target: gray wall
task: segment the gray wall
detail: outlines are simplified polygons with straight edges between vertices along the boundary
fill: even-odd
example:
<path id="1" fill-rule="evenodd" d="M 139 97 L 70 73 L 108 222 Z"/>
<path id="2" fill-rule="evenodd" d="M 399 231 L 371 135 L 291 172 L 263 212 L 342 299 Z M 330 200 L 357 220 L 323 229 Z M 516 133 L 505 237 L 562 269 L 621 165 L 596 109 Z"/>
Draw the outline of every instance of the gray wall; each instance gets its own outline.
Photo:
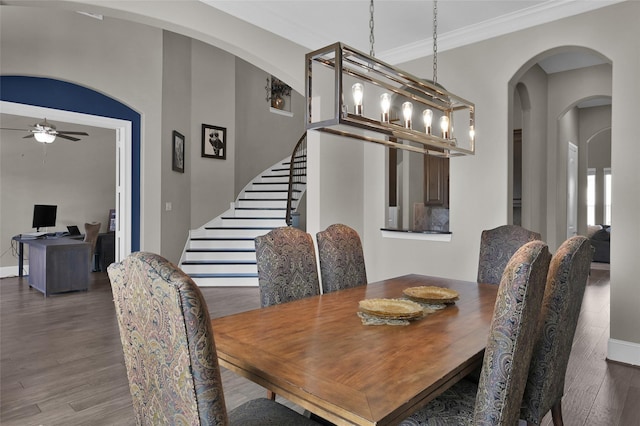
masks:
<path id="1" fill-rule="evenodd" d="M 219 49 L 194 39 L 192 52 L 191 131 L 191 177 L 190 186 L 182 189 L 191 192 L 191 228 L 199 227 L 228 209 L 235 196 L 233 183 L 236 153 L 235 100 L 235 57 Z M 206 124 L 226 128 L 227 152 L 225 160 L 201 157 L 201 124 Z M 184 246 L 187 229 L 181 241 Z"/>
<path id="2" fill-rule="evenodd" d="M 179 261 L 190 224 L 191 206 L 191 192 L 184 189 L 189 187 L 193 168 L 190 154 L 194 148 L 194 140 L 191 130 L 191 38 L 164 31 L 163 36 L 162 133 L 162 185 L 161 219 L 163 231 L 161 235 L 162 253 L 166 258 L 174 262 Z M 173 134 L 174 130 L 185 136 L 184 173 L 180 173 L 172 170 Z M 167 203 L 171 203 L 170 210 L 167 209 Z"/>
<path id="3" fill-rule="evenodd" d="M 294 116 L 281 115 L 270 111 L 270 103 L 266 101 L 266 80 L 269 74 L 240 59 L 236 59 L 236 130 L 235 194 L 237 194 L 256 176 L 270 166 L 290 155 L 297 142 L 305 131 L 304 116 L 304 98 L 299 93 L 292 91 L 290 109 Z"/>

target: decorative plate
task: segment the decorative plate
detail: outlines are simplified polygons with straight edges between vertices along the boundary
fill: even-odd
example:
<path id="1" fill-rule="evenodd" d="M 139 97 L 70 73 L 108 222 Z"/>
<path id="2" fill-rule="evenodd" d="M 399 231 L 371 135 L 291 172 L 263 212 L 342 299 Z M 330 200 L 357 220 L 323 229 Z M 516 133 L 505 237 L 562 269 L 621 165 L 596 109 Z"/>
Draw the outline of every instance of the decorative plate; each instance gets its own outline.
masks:
<path id="1" fill-rule="evenodd" d="M 361 312 L 378 317 L 392 319 L 414 319 L 421 318 L 424 314 L 423 307 L 416 303 L 409 300 L 395 299 L 366 299 L 359 302 L 359 308 Z"/>
<path id="2" fill-rule="evenodd" d="M 424 303 L 435 304 L 453 304 L 458 299 L 459 295 L 457 291 L 446 288 L 434 286 L 421 286 L 415 287 L 408 288 L 403 291 L 404 295 L 413 300 Z"/>

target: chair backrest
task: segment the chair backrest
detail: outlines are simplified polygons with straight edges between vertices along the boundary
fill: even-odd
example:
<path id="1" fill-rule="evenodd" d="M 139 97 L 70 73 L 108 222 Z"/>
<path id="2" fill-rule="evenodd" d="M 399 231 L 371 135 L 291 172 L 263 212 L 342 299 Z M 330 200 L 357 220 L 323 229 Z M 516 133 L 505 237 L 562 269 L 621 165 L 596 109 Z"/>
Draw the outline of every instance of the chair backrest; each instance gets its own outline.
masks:
<path id="1" fill-rule="evenodd" d="M 520 418 L 539 425 L 545 415 L 563 396 L 566 371 L 588 277 L 593 252 L 588 239 L 582 236 L 574 236 L 565 241 L 551 259 L 543 303 L 538 326 L 537 341 L 534 347 L 526 388 L 524 394 Z"/>
<path id="2" fill-rule="evenodd" d="M 227 415 L 213 334 L 205 300 L 196 284 L 180 269 L 160 256 L 150 253 L 136 252 L 128 256 L 124 261 L 110 265 L 108 271 L 111 282 L 123 350 L 137 424 L 186 424 L 227 425 Z"/>
<path id="3" fill-rule="evenodd" d="M 98 237 L 101 225 L 101 223 L 95 222 L 90 223 L 85 223 L 84 227 L 85 229 L 85 234 L 84 241 L 91 243 L 91 255 L 93 255 L 95 251 L 96 244 Z"/>
<path id="4" fill-rule="evenodd" d="M 534 241 L 526 244 L 516 251 L 506 266 L 498 291 L 490 333 L 485 351 L 477 392 L 473 424 L 513 425 L 518 423 L 522 398 L 526 383 L 529 364 L 535 339 L 530 338 L 535 333 L 551 256 L 546 244 L 541 241 Z"/>
<path id="5" fill-rule="evenodd" d="M 531 231 L 516 225 L 504 225 L 493 229 L 482 231 L 481 238 L 477 282 L 482 283 L 499 284 L 506 266 L 513 254 L 523 245 L 528 242 L 541 239 L 541 234 Z"/>
<path id="6" fill-rule="evenodd" d="M 315 250 L 311 236 L 307 233 L 294 227 L 279 227 L 266 234 L 255 238 L 256 253 L 261 306 L 265 307 L 316 295 L 320 292 Z"/>
<path id="7" fill-rule="evenodd" d="M 357 232 L 345 224 L 332 224 L 324 231 L 316 233 L 323 292 L 327 293 L 346 288 L 367 284 L 366 270 L 361 241 Z"/>

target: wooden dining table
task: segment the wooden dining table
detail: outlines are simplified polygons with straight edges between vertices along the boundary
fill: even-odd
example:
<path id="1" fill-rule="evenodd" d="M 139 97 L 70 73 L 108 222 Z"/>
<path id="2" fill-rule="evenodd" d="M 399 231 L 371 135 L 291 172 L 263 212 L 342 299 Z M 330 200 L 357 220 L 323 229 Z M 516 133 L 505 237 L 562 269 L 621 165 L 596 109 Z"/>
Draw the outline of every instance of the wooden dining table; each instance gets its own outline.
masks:
<path id="1" fill-rule="evenodd" d="M 486 284 L 412 274 L 352 288 L 228 316 L 212 320 L 218 357 L 221 365 L 239 374 L 335 424 L 376 425 L 396 424 L 437 396 L 481 364 L 491 323 L 498 286 Z M 376 298 L 403 298 L 403 289 L 416 286 L 438 286 L 457 290 L 460 299 L 443 309 L 431 313 L 406 325 L 364 325 L 357 314 L 360 300 Z"/>

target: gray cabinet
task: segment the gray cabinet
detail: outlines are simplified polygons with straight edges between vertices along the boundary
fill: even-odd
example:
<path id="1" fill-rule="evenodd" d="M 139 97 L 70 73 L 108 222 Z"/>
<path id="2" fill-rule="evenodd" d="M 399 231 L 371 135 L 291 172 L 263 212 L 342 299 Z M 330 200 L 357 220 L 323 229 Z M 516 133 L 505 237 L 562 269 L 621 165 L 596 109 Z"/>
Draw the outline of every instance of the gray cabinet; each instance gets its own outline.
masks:
<path id="1" fill-rule="evenodd" d="M 46 296 L 50 294 L 88 289 L 90 266 L 90 243 L 64 238 L 60 239 L 42 239 L 29 241 L 29 282 L 30 286 L 42 292 Z"/>

